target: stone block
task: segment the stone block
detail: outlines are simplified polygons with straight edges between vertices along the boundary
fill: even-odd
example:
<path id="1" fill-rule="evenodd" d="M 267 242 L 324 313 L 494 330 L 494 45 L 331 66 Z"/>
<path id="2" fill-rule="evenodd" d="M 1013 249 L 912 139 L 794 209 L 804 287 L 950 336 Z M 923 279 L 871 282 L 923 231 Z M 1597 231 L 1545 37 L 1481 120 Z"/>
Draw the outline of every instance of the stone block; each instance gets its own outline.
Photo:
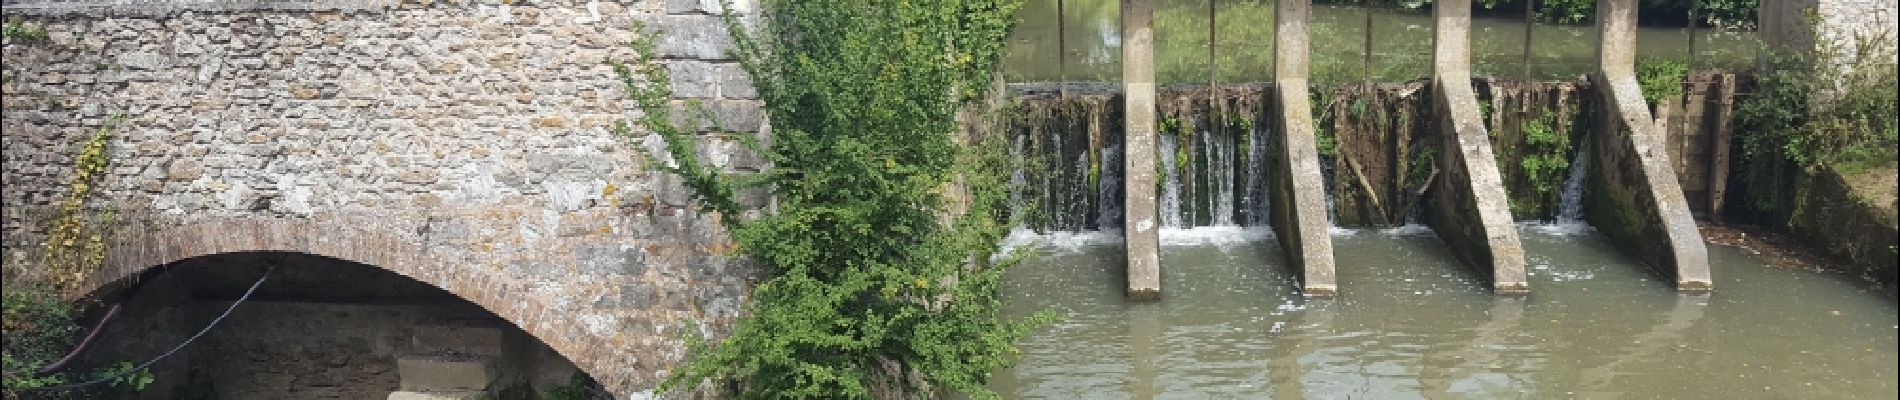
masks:
<path id="1" fill-rule="evenodd" d="M 666 58 L 683 58 L 707 60 L 727 60 L 734 59 L 726 52 L 733 47 L 733 40 L 729 34 L 721 17 L 710 15 L 676 15 L 665 17 L 658 25 L 662 34 L 656 49 L 660 56 Z"/>
<path id="2" fill-rule="evenodd" d="M 486 390 L 500 378 L 498 365 L 493 357 L 437 354 L 435 355 L 415 355 L 400 357 L 397 361 L 397 365 L 401 389 L 407 391 L 435 392 L 476 391 Z"/>
<path id="3" fill-rule="evenodd" d="M 672 96 L 676 98 L 712 98 L 718 96 L 720 73 L 720 67 L 714 64 L 700 61 L 675 61 L 666 64 L 672 89 Z"/>
<path id="4" fill-rule="evenodd" d="M 644 258 L 639 249 L 630 245 L 611 245 L 609 246 L 584 246 L 577 248 L 574 252 L 578 268 L 580 273 L 599 276 L 612 275 L 627 275 L 636 276 L 644 274 L 647 268 Z"/>
<path id="5" fill-rule="evenodd" d="M 740 64 L 733 63 L 719 66 L 718 84 L 720 89 L 720 97 L 730 99 L 758 99 L 758 94 L 749 75 Z"/>
<path id="6" fill-rule="evenodd" d="M 428 392 L 406 391 L 397 391 L 390 393 L 386 400 L 488 400 L 496 398 L 486 391 L 448 391 Z"/>
<path id="7" fill-rule="evenodd" d="M 721 0 L 666 0 L 666 13 L 671 14 L 706 14 L 721 15 L 727 12 Z M 754 13 L 757 8 L 757 0 L 728 0 L 732 3 L 731 12 L 740 15 L 746 15 Z"/>

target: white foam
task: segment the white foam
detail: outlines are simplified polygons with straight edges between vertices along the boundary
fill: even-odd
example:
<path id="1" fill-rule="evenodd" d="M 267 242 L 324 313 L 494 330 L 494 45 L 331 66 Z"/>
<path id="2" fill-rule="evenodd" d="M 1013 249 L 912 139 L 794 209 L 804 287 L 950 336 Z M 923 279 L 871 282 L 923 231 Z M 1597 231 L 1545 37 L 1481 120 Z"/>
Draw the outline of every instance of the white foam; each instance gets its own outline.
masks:
<path id="1" fill-rule="evenodd" d="M 1569 221 L 1567 222 L 1522 222 L 1518 223 L 1521 232 L 1526 231 L 1538 233 L 1551 236 L 1569 236 L 1589 234 L 1594 233 L 1595 229 L 1587 223 L 1576 221 Z"/>
<path id="2" fill-rule="evenodd" d="M 1249 243 L 1274 238 L 1271 228 L 1264 227 L 1213 226 L 1211 227 L 1177 228 L 1162 228 L 1159 233 L 1162 246 L 1187 245 L 1232 245 Z"/>
<path id="3" fill-rule="evenodd" d="M 1038 233 L 1026 228 L 1018 228 L 1012 230 L 1002 241 L 1000 253 L 1007 253 L 1019 248 L 1030 248 L 1042 250 L 1075 251 L 1085 247 L 1118 244 L 1123 240 L 1119 230 L 1099 231 L 1066 231 Z M 1269 227 L 1254 227 L 1220 226 L 1222 227 L 1163 228 L 1157 233 L 1163 247 L 1206 245 L 1221 246 L 1253 243 L 1275 238 Z"/>
<path id="4" fill-rule="evenodd" d="M 1408 224 L 1391 228 L 1382 229 L 1378 232 L 1387 235 L 1403 236 L 1410 235 L 1421 235 L 1432 234 L 1435 232 L 1429 227 L 1422 224 Z"/>

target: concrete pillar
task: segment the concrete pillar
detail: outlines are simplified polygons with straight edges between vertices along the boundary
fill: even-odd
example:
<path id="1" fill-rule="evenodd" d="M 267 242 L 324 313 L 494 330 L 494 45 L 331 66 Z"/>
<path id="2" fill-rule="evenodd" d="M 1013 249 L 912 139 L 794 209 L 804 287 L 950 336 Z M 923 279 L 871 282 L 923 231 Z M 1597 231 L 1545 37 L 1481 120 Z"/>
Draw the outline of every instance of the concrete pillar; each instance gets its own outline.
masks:
<path id="1" fill-rule="evenodd" d="M 1271 163 L 1273 178 L 1269 180 L 1273 228 L 1289 263 L 1299 275 L 1303 295 L 1310 297 L 1331 297 L 1336 291 L 1333 253 L 1321 174 L 1309 94 L 1308 70 L 1309 46 L 1307 27 L 1311 0 L 1281 0 L 1276 3 L 1276 33 L 1275 84 L 1279 114 L 1277 130 L 1281 134 L 1274 140 L 1275 162 Z"/>
<path id="2" fill-rule="evenodd" d="M 1126 255 L 1127 295 L 1131 300 L 1154 300 L 1160 297 L 1160 266 L 1155 175 L 1156 121 L 1153 13 L 1153 0 L 1122 0 L 1122 33 L 1124 109 L 1124 240 Z"/>
<path id="3" fill-rule="evenodd" d="M 1592 157 L 1584 202 L 1586 219 L 1613 242 L 1673 281 L 1680 291 L 1708 291 L 1711 285 L 1706 248 L 1693 220 L 1668 157 L 1662 130 L 1655 125 L 1634 74 L 1636 39 L 1636 0 L 1598 0 L 1597 22 L 1601 40 L 1597 51 L 1598 67 L 1592 78 L 1595 87 L 1603 95 L 1603 107 L 1593 136 Z"/>
<path id="4" fill-rule="evenodd" d="M 1436 159 L 1440 179 L 1434 181 L 1432 205 L 1427 211 L 1426 221 L 1458 257 L 1492 280 L 1493 291 L 1500 294 L 1521 294 L 1529 291 L 1524 265 L 1524 254 L 1513 219 L 1508 208 L 1509 201 L 1500 176 L 1471 81 L 1469 56 L 1470 0 L 1438 0 L 1434 7 L 1433 95 L 1441 143 Z"/>

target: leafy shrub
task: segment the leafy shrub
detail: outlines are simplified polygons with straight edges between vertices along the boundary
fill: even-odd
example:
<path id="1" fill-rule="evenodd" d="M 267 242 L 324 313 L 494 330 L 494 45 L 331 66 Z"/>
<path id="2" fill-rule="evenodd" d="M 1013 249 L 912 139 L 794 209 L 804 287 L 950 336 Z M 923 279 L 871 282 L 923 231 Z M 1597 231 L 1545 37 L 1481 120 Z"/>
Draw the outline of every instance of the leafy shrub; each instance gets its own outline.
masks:
<path id="1" fill-rule="evenodd" d="M 1682 94 L 1682 83 L 1688 71 L 1688 65 L 1681 61 L 1669 60 L 1647 59 L 1637 64 L 1637 79 L 1644 98 L 1653 107 L 1665 100 L 1676 98 Z"/>
<path id="2" fill-rule="evenodd" d="M 1513 199 L 1512 204 L 1515 211 L 1521 213 L 1531 211 L 1537 204 L 1553 199 L 1563 184 L 1570 166 L 1570 158 L 1566 156 L 1569 149 L 1567 138 L 1556 130 L 1556 122 L 1554 116 L 1547 115 L 1523 125 L 1523 139 L 1519 163 L 1525 178 L 1534 190 L 1532 195 Z"/>
<path id="3" fill-rule="evenodd" d="M 1893 161 L 1900 141 L 1895 129 L 1900 129 L 1900 100 L 1894 53 L 1895 39 L 1887 33 L 1864 33 L 1850 40 L 1819 38 L 1816 52 L 1778 52 L 1771 55 L 1764 71 L 1759 73 L 1756 93 L 1736 109 L 1736 120 L 1746 158 L 1784 158 L 1807 168 L 1826 167 L 1851 171 Z"/>
<path id="4" fill-rule="evenodd" d="M 7 399 L 18 398 L 18 391 L 66 384 L 65 376 L 56 374 L 38 374 L 41 368 L 55 361 L 68 350 L 79 327 L 73 322 L 77 312 L 71 303 L 64 301 L 50 285 L 29 283 L 9 284 L 3 296 L 4 317 L 0 317 L 0 330 L 4 331 L 5 342 L 0 362 L 3 366 L 5 394 Z"/>
<path id="5" fill-rule="evenodd" d="M 1007 197 L 1006 164 L 996 152 L 977 152 L 955 140 L 964 129 L 958 114 L 988 91 L 1017 2 L 1009 0 L 923 0 L 877 5 L 851 0 L 765 1 L 756 37 L 729 14 L 726 21 L 742 64 L 765 101 L 774 136 L 769 147 L 743 134 L 737 138 L 773 162 L 770 171 L 736 179 L 698 159 L 695 134 L 672 123 L 665 72 L 643 57 L 615 67 L 644 115 L 638 122 L 644 133 L 623 125 L 619 131 L 629 137 L 655 134 L 665 141 L 667 155 L 646 155 L 652 167 L 681 176 L 702 207 L 722 215 L 739 249 L 770 276 L 754 288 L 747 311 L 730 336 L 711 346 L 694 346 L 695 355 L 661 386 L 667 391 L 711 382 L 744 398 L 818 398 L 931 397 L 954 390 L 978 398 L 996 398 L 985 385 L 991 371 L 1008 365 L 1016 352 L 1014 344 L 1036 321 L 1010 321 L 1000 317 L 999 275 L 1008 262 L 984 263 L 1006 231 L 1001 201 Z M 776 212 L 748 220 L 734 194 L 751 187 L 769 190 L 777 202 Z M 951 210 L 945 194 L 967 189 L 966 208 Z M 652 42 L 635 39 L 636 54 L 650 58 Z"/>
<path id="6" fill-rule="evenodd" d="M 51 38 L 42 25 L 26 22 L 20 17 L 16 15 L 8 19 L 0 29 L 0 37 L 11 43 L 23 43 L 27 44 L 47 42 Z"/>

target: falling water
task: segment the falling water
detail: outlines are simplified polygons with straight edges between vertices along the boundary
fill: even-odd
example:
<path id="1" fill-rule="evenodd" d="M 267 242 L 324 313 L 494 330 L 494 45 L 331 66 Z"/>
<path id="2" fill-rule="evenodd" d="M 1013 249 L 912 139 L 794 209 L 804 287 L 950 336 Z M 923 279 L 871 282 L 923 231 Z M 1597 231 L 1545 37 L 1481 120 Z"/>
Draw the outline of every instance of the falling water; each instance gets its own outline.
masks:
<path id="1" fill-rule="evenodd" d="M 1334 223 L 1339 220 L 1337 209 L 1337 203 L 1333 189 L 1337 183 L 1332 161 L 1330 157 L 1321 156 L 1319 160 L 1322 174 L 1327 220 L 1330 223 Z"/>
<path id="2" fill-rule="evenodd" d="M 1584 183 L 1588 166 L 1588 141 L 1583 145 L 1579 147 L 1569 166 L 1569 173 L 1561 194 L 1559 211 L 1556 220 L 1559 225 L 1581 224 L 1583 214 L 1582 205 L 1582 198 L 1585 190 Z"/>
<path id="3" fill-rule="evenodd" d="M 1051 166 L 1037 174 L 1040 179 L 1037 187 L 1041 188 L 1040 193 L 1038 212 L 1043 223 L 1052 225 L 1044 228 L 1065 229 L 1070 228 L 1059 225 L 1056 221 L 1060 220 L 1060 206 L 1056 181 L 1058 168 Z M 1060 159 L 1059 154 L 1063 135 L 1050 135 L 1052 156 L 1042 156 L 1043 162 L 1051 164 Z"/>
<path id="4" fill-rule="evenodd" d="M 1059 108 L 1025 124 L 1015 131 L 1011 150 L 1023 161 L 1023 169 L 1011 173 L 1012 203 L 1019 203 L 1026 227 L 1038 232 L 1117 230 L 1124 226 L 1127 149 L 1119 134 L 1114 126 L 1100 127 L 1095 124 L 1114 122 L 1111 116 L 1102 114 L 1103 107 L 1080 112 L 1069 112 Z M 1200 130 L 1187 137 L 1172 129 L 1156 133 L 1153 166 L 1157 222 L 1166 228 L 1269 226 L 1270 131 L 1256 127 L 1245 130 Z M 1070 103 L 1051 103 L 1051 107 L 1071 107 Z"/>
<path id="5" fill-rule="evenodd" d="M 1090 210 L 1090 194 L 1088 189 L 1090 165 L 1087 152 L 1077 154 L 1072 167 L 1072 174 L 1067 179 L 1069 187 L 1065 193 L 1064 206 L 1061 211 L 1059 225 L 1066 227 L 1074 227 L 1071 229 L 1081 229 L 1086 222 L 1087 215 Z"/>
<path id="6" fill-rule="evenodd" d="M 1242 201 L 1247 211 L 1247 226 L 1264 226 L 1269 224 L 1270 217 L 1269 198 L 1267 182 L 1268 173 L 1264 166 L 1267 155 L 1266 140 L 1264 129 L 1255 128 L 1246 133 L 1249 137 L 1248 159 L 1246 171 L 1247 177 L 1247 185 L 1245 194 Z"/>
<path id="7" fill-rule="evenodd" d="M 1223 135 L 1217 138 L 1210 134 L 1203 134 L 1203 146 L 1207 148 L 1207 164 L 1206 169 L 1213 194 L 1212 207 L 1213 215 L 1211 221 L 1211 226 L 1234 226 L 1234 195 L 1233 191 L 1234 175 L 1234 144 L 1230 137 Z"/>
<path id="8" fill-rule="evenodd" d="M 1173 228 L 1187 227 L 1181 205 L 1181 188 L 1184 184 L 1184 179 L 1178 175 L 1179 168 L 1174 167 L 1183 160 L 1177 160 L 1175 134 L 1160 134 L 1158 142 L 1158 163 L 1163 171 L 1159 211 L 1162 227 Z"/>
<path id="9" fill-rule="evenodd" d="M 1112 145 L 1101 150 L 1100 182 L 1097 192 L 1097 204 L 1098 212 L 1096 226 L 1100 229 L 1107 230 L 1111 228 L 1118 228 L 1122 226 L 1123 213 L 1122 204 L 1122 172 L 1124 167 L 1122 163 L 1121 145 Z"/>
<path id="10" fill-rule="evenodd" d="M 1025 211 L 1022 206 L 1025 200 L 1025 191 L 1028 180 L 1024 169 L 1018 168 L 1012 171 L 1010 177 L 1009 206 L 1011 215 L 1022 215 Z M 1013 138 L 1011 150 L 1011 157 L 1018 160 L 1025 159 L 1028 153 L 1027 141 L 1028 137 L 1024 135 L 1018 135 Z"/>

